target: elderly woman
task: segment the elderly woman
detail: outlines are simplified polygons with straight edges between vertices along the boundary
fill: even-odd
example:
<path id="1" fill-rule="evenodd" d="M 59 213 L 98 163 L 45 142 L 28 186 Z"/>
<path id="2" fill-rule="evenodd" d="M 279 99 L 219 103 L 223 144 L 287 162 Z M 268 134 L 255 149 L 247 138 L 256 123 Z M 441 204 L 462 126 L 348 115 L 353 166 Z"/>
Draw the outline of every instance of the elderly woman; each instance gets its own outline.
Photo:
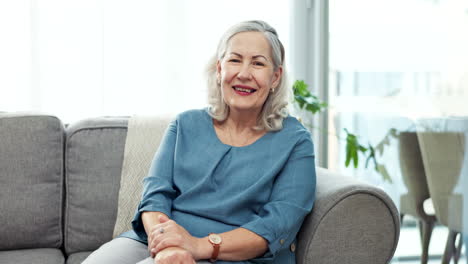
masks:
<path id="1" fill-rule="evenodd" d="M 263 21 L 248 21 L 236 25 L 228 30 L 220 41 L 216 55 L 208 67 L 209 108 L 184 112 L 171 123 L 154 159 L 148 176 L 144 181 L 143 195 L 132 224 L 133 229 L 101 247 L 85 260 L 85 264 L 100 263 L 152 263 L 163 264 L 216 262 L 221 263 L 295 263 L 294 245 L 296 236 L 304 218 L 312 209 L 315 196 L 315 171 L 313 146 L 309 132 L 294 118 L 288 115 L 286 111 L 288 93 L 284 73 L 284 49 L 275 30 Z"/>

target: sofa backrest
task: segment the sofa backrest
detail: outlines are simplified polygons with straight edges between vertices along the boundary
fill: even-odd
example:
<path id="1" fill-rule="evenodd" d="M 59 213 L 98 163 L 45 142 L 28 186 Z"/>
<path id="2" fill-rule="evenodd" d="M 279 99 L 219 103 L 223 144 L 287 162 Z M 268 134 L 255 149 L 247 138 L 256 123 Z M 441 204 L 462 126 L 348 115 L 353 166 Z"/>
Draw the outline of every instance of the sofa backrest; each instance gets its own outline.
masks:
<path id="1" fill-rule="evenodd" d="M 65 139 L 64 127 L 61 121 L 54 116 L 31 114 L 9 114 L 1 113 L 0 119 L 0 250 L 31 248 L 59 248 L 62 244 L 63 172 L 64 143 Z"/>
<path id="2" fill-rule="evenodd" d="M 65 203 L 66 209 L 65 213 L 64 246 L 65 252 L 69 254 L 81 251 L 91 251 L 96 249 L 104 243 L 112 239 L 117 209 L 118 196 L 127 129 L 127 118 L 98 118 L 81 121 L 68 127 L 66 131 L 67 137 L 65 152 L 65 182 L 66 194 Z"/>

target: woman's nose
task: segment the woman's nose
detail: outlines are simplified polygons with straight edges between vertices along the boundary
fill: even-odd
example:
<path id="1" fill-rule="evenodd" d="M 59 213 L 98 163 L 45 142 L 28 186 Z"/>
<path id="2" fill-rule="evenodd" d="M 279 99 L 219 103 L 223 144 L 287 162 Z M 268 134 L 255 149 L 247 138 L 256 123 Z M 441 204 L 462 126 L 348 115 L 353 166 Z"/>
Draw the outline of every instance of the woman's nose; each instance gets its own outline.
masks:
<path id="1" fill-rule="evenodd" d="M 250 80 L 252 76 L 251 73 L 251 69 L 249 64 L 244 64 L 239 70 L 237 77 L 242 80 Z"/>

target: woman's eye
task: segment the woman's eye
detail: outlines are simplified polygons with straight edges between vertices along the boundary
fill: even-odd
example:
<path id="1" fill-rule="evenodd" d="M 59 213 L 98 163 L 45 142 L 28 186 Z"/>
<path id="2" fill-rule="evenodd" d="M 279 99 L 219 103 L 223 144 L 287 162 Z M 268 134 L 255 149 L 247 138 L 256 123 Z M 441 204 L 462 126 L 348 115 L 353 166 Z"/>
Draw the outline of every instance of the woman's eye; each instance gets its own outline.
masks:
<path id="1" fill-rule="evenodd" d="M 256 66 L 264 66 L 266 65 L 262 62 L 254 62 L 253 64 Z"/>
<path id="2" fill-rule="evenodd" d="M 230 59 L 229 62 L 233 62 L 238 63 L 241 61 L 238 59 Z"/>

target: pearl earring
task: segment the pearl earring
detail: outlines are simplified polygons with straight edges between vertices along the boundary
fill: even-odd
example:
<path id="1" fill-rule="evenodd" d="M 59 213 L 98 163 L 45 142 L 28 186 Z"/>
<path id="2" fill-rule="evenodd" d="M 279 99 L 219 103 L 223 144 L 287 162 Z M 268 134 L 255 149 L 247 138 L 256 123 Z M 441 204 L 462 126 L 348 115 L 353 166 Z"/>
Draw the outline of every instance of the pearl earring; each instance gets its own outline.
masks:
<path id="1" fill-rule="evenodd" d="M 269 91 L 272 93 L 276 92 L 275 91 L 275 88 L 273 88 Z"/>

